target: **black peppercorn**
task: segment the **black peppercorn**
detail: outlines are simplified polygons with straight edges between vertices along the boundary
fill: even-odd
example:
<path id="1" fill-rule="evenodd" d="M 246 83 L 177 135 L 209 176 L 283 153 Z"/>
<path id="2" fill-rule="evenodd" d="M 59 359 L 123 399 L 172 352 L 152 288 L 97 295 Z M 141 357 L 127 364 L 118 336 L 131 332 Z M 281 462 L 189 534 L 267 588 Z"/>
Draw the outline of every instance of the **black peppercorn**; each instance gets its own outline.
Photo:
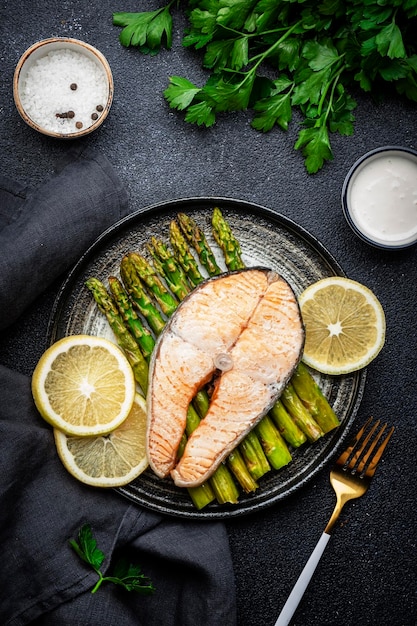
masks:
<path id="1" fill-rule="evenodd" d="M 70 119 L 74 118 L 75 114 L 74 111 L 70 110 L 69 112 L 68 110 L 67 117 Z"/>
<path id="2" fill-rule="evenodd" d="M 70 85 L 70 89 L 74 91 L 77 90 L 77 84 L 75 83 L 71 83 Z"/>
<path id="3" fill-rule="evenodd" d="M 104 107 L 101 105 L 97 105 L 96 108 L 97 111 L 102 112 Z"/>
<path id="4" fill-rule="evenodd" d="M 78 121 L 77 121 L 75 125 L 77 129 L 81 129 L 83 126 L 82 122 Z"/>
<path id="5" fill-rule="evenodd" d="M 97 120 L 98 118 L 98 114 L 96 113 L 92 113 L 91 118 L 93 120 Z"/>

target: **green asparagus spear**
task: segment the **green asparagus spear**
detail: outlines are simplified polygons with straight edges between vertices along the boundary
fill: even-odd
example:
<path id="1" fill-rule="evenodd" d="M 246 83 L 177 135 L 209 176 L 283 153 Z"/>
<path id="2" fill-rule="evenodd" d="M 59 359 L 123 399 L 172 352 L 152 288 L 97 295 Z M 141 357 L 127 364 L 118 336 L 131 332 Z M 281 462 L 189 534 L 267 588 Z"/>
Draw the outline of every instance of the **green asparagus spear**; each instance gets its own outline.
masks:
<path id="1" fill-rule="evenodd" d="M 278 400 L 270 410 L 269 414 L 275 423 L 279 431 L 287 443 L 294 448 L 298 448 L 307 441 L 307 438 L 303 431 L 299 428 L 295 422 L 288 413 L 280 400 Z"/>
<path id="2" fill-rule="evenodd" d="M 214 255 L 204 233 L 193 219 L 183 213 L 178 213 L 178 220 L 182 231 L 186 239 L 195 249 L 199 257 L 201 262 L 206 269 L 210 276 L 218 275 L 222 272 L 217 263 Z"/>
<path id="3" fill-rule="evenodd" d="M 170 242 L 173 249 L 175 257 L 178 261 L 190 281 L 192 285 L 196 286 L 204 280 L 197 263 L 191 252 L 187 242 L 184 237 L 176 221 L 172 220 L 170 224 Z"/>
<path id="4" fill-rule="evenodd" d="M 241 254 L 240 244 L 234 236 L 230 227 L 223 215 L 219 207 L 214 207 L 212 218 L 213 235 L 216 241 L 222 250 L 227 268 L 231 271 L 242 269 L 245 267 Z M 277 468 L 286 458 L 288 463 L 291 459 L 291 455 L 287 447 L 281 437 L 279 431 L 276 434 L 276 429 L 267 414 L 255 430 L 261 440 L 263 447 L 272 466 Z"/>
<path id="5" fill-rule="evenodd" d="M 162 282 L 156 271 L 144 257 L 135 252 L 128 253 L 128 256 L 130 261 L 138 273 L 142 281 L 146 286 L 150 295 L 155 298 L 163 313 L 168 317 L 175 311 L 178 305 L 178 301 L 168 290 Z"/>
<path id="6" fill-rule="evenodd" d="M 209 406 L 210 401 L 206 389 L 201 389 L 203 390 L 199 390 L 193 399 L 193 404 L 200 418 L 204 418 L 207 413 Z"/>
<path id="7" fill-rule="evenodd" d="M 288 412 L 292 417 L 301 430 L 305 433 L 309 442 L 313 442 L 319 439 L 324 433 L 315 420 L 314 420 L 297 395 L 291 381 L 284 390 L 281 396 L 282 403 Z"/>
<path id="8" fill-rule="evenodd" d="M 160 275 L 164 277 L 169 287 L 176 297 L 181 301 L 191 291 L 185 274 L 181 266 L 177 261 L 167 246 L 161 241 L 152 236 L 148 249 L 153 258 L 155 266 Z"/>
<path id="9" fill-rule="evenodd" d="M 304 405 L 321 428 L 325 434 L 341 424 L 331 406 L 318 385 L 310 373 L 306 365 L 301 362 L 298 367 L 291 381 L 297 394 Z"/>
<path id="10" fill-rule="evenodd" d="M 291 462 L 292 458 L 291 454 L 284 440 L 275 426 L 271 418 L 266 414 L 263 419 L 256 425 L 255 430 L 262 444 L 264 450 L 269 462 L 274 469 L 279 469 Z"/>
<path id="11" fill-rule="evenodd" d="M 229 468 L 233 473 L 239 484 L 246 493 L 254 492 L 258 487 L 257 481 L 253 478 L 246 465 L 240 450 L 237 448 L 229 454 L 226 462 Z"/>
<path id="12" fill-rule="evenodd" d="M 241 256 L 241 250 L 239 242 L 237 241 L 232 232 L 229 225 L 223 217 L 221 210 L 216 206 L 213 211 L 212 219 L 213 235 L 217 243 L 222 250 L 227 268 L 231 271 L 242 269 L 245 267 Z"/>
<path id="13" fill-rule="evenodd" d="M 179 446 L 177 450 L 177 461 L 180 459 L 184 452 L 185 447 L 187 442 L 187 436 L 185 432 L 184 432 L 181 439 Z"/>
<path id="14" fill-rule="evenodd" d="M 158 309 L 154 305 L 142 285 L 138 274 L 134 266 L 130 261 L 129 256 L 124 256 L 121 262 L 120 271 L 124 286 L 132 301 L 146 320 L 150 327 L 156 335 L 159 335 L 165 325 L 165 321 Z"/>
<path id="15" fill-rule="evenodd" d="M 217 501 L 221 504 L 229 503 L 234 504 L 238 504 L 239 493 L 238 489 L 233 479 L 227 466 L 223 464 L 220 464 L 210 479 L 210 484 L 215 494 Z"/>
<path id="16" fill-rule="evenodd" d="M 87 288 L 91 291 L 96 302 L 100 310 L 106 317 L 110 326 L 115 334 L 118 344 L 123 350 L 132 368 L 136 382 L 139 384 L 144 394 L 146 394 L 148 383 L 148 364 L 134 338 L 127 329 L 115 303 L 103 284 L 97 279 L 93 277 L 86 281 Z"/>
<path id="17" fill-rule="evenodd" d="M 246 436 L 239 445 L 239 449 L 246 465 L 250 473 L 254 480 L 257 480 L 271 470 L 268 460 L 258 439 L 255 433 L 251 430 Z"/>
<path id="18" fill-rule="evenodd" d="M 210 482 L 206 482 L 201 485 L 197 487 L 190 488 L 187 490 L 195 507 L 199 510 L 201 510 L 216 499 L 216 497 Z"/>
<path id="19" fill-rule="evenodd" d="M 125 323 L 128 327 L 140 347 L 144 357 L 148 361 L 155 345 L 155 341 L 149 330 L 145 327 L 132 306 L 131 302 L 120 281 L 115 276 L 110 276 L 108 279 L 111 292 L 121 315 Z"/>

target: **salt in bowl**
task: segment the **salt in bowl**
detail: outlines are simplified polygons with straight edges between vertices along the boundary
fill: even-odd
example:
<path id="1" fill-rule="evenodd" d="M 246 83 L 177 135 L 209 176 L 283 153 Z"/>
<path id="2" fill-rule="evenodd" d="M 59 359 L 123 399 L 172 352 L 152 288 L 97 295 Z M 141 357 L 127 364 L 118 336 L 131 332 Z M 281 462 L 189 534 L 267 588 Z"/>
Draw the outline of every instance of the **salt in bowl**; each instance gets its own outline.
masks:
<path id="1" fill-rule="evenodd" d="M 15 69 L 13 84 L 13 93 L 16 106 L 20 115 L 27 124 L 36 130 L 51 137 L 71 139 L 81 137 L 92 132 L 100 126 L 108 115 L 112 103 L 114 87 L 112 73 L 109 65 L 102 53 L 89 44 L 72 38 L 50 38 L 35 43 L 22 55 Z"/>

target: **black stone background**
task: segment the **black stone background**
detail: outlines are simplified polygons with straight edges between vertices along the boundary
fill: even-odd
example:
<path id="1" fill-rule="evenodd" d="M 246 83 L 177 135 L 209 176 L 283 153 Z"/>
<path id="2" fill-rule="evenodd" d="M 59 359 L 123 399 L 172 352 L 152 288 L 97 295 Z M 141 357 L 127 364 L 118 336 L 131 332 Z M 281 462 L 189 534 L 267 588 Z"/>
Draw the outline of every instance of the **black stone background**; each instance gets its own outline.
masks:
<path id="1" fill-rule="evenodd" d="M 159 202 L 194 196 L 222 196 L 254 201 L 291 218 L 315 235 L 339 261 L 349 277 L 364 283 L 375 292 L 384 307 L 387 320 L 387 340 L 383 351 L 368 369 L 366 389 L 355 427 L 371 414 L 396 425 L 396 431 L 368 495 L 346 506 L 313 580 L 292 622 L 295 626 L 411 626 L 417 623 L 416 594 L 416 374 L 416 247 L 395 253 L 377 251 L 356 239 L 345 222 L 340 207 L 340 194 L 345 174 L 356 159 L 369 150 L 388 144 L 417 148 L 416 107 L 393 96 L 379 105 L 359 94 L 354 136 L 332 138 L 335 158 L 316 175 L 307 176 L 301 156 L 293 150 L 299 118 L 295 117 L 287 134 L 277 129 L 264 136 L 250 128 L 250 111 L 223 116 L 209 131 L 185 124 L 181 115 L 171 111 L 162 96 L 170 75 L 182 75 L 202 85 L 206 77 L 199 54 L 180 46 L 185 20 L 181 10 L 175 14 L 173 49 L 152 58 L 121 46 L 118 39 L 120 29 L 112 25 L 112 12 L 154 9 L 162 4 L 157 0 L 73 0 L 0 0 L 0 165 L 2 173 L 36 187 L 52 174 L 55 162 L 68 147 L 67 142 L 42 137 L 20 120 L 11 95 L 14 68 L 24 50 L 37 40 L 53 36 L 72 36 L 94 45 L 105 54 L 114 72 L 115 94 L 112 109 L 102 128 L 85 141 L 106 154 L 129 190 L 131 211 Z M 326 468 L 295 495 L 263 512 L 226 522 L 235 566 L 239 626 L 272 626 L 282 605 L 325 526 L 335 502 Z M 29 375 L 45 347 L 48 317 L 60 280 L 12 327 L 0 335 L 0 362 Z"/>

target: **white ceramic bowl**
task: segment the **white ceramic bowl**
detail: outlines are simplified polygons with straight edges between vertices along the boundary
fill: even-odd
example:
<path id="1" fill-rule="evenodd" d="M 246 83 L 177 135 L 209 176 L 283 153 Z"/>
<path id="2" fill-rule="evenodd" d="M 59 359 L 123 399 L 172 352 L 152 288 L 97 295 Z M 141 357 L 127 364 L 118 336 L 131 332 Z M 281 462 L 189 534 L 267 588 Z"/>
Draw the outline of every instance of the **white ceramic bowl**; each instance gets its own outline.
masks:
<path id="1" fill-rule="evenodd" d="M 394 146 L 385 146 L 369 152 L 356 161 L 346 176 L 342 190 L 342 207 L 346 220 L 354 232 L 365 242 L 376 247 L 388 250 L 396 250 L 414 245 L 417 241 L 417 152 L 409 148 Z"/>
<path id="2" fill-rule="evenodd" d="M 112 103 L 114 86 L 111 69 L 105 57 L 96 48 L 82 41 L 70 38 L 50 38 L 35 43 L 22 55 L 15 69 L 13 84 L 13 93 L 16 106 L 20 115 L 28 125 L 41 133 L 52 137 L 69 139 L 81 137 L 97 129 L 107 117 Z"/>

